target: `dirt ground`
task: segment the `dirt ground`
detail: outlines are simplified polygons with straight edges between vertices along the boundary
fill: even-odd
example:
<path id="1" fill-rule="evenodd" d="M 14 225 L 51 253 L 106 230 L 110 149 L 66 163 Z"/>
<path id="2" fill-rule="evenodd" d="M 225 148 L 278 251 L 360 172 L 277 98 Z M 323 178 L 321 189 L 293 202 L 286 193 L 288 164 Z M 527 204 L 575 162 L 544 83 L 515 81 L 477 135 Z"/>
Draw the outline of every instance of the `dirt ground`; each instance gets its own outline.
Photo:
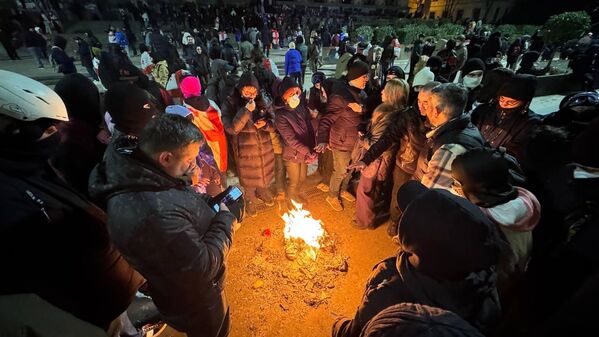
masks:
<path id="1" fill-rule="evenodd" d="M 245 219 L 240 230 L 236 233 L 228 261 L 228 276 L 226 290 L 230 305 L 232 330 L 230 337 L 316 337 L 329 336 L 333 322 L 338 315 L 353 316 L 363 294 L 365 282 L 374 264 L 393 254 L 397 248 L 387 236 L 385 225 L 373 230 L 357 230 L 350 225 L 355 211 L 355 204 L 346 202 L 344 212 L 334 212 L 326 202 L 324 193 L 311 188 L 309 203 L 305 208 L 311 212 L 314 218 L 322 220 L 325 229 L 333 241 L 334 249 L 321 249 L 315 262 L 299 258 L 292 262 L 286 258 L 283 231 L 284 224 L 277 206 L 259 212 L 258 217 Z M 166 337 L 185 336 L 169 328 L 162 336 Z"/>

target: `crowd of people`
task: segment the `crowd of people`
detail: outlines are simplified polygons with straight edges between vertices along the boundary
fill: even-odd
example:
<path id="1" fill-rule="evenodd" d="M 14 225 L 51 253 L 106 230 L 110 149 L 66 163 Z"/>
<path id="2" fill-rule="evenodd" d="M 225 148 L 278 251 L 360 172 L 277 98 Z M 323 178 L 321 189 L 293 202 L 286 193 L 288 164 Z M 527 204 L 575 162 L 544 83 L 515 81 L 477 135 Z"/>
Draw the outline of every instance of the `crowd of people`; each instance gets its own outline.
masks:
<path id="1" fill-rule="evenodd" d="M 227 256 L 244 216 L 257 217 L 260 202 L 272 207 L 277 201 L 292 208 L 295 201 L 311 207 L 306 184 L 309 165 L 318 165 L 319 189 L 325 193 L 326 206 L 337 212 L 355 208 L 354 229 L 374 229 L 384 224 L 391 239 L 398 244 L 398 253 L 374 266 L 355 316 L 335 320 L 332 336 L 393 336 L 424 331 L 463 336 L 521 336 L 578 335 L 592 326 L 591 300 L 597 298 L 599 225 L 599 94 L 591 90 L 598 51 L 591 42 L 574 53 L 591 63 L 581 79 L 581 91 L 566 96 L 555 113 L 542 117 L 529 108 L 537 87 L 538 37 L 527 47 L 519 40 L 506 47 L 497 33 L 487 36 L 472 26 L 438 49 L 424 36 L 413 43 L 408 74 L 394 63 L 400 43 L 394 35 L 380 41 L 359 41 L 354 43 L 336 27 L 306 25 L 306 34 L 291 15 L 294 32 L 282 34 L 285 15 L 261 16 L 235 9 L 213 16 L 214 27 L 193 29 L 195 17 L 190 14 L 179 36 L 159 29 L 150 10 L 130 14 L 145 25 L 139 66 L 130 61 L 135 38 L 123 9 L 123 28 L 109 27 L 104 44 L 90 30 L 74 40 L 89 76 L 79 75 L 65 50 L 66 40 L 57 34 L 50 54 L 65 76 L 52 90 L 37 81 L 0 69 L 0 177 L 3 197 L 0 257 L 10 276 L 0 281 L 1 296 L 33 293 L 58 308 L 98 328 L 131 336 L 125 310 L 139 291 L 151 297 L 165 322 L 192 337 L 226 337 L 230 330 L 230 315 L 224 287 Z M 233 209 L 223 203 L 213 208 L 214 198 L 227 188 L 230 175 L 239 177 L 244 206 Z M 29 49 L 41 68 L 45 57 L 39 30 L 27 30 Z M 284 69 L 277 69 L 268 52 L 274 47 L 287 49 Z M 327 77 L 318 66 L 335 52 L 336 75 Z M 304 84 L 308 66 L 312 73 L 309 86 Z M 108 89 L 102 95 L 94 81 Z"/>

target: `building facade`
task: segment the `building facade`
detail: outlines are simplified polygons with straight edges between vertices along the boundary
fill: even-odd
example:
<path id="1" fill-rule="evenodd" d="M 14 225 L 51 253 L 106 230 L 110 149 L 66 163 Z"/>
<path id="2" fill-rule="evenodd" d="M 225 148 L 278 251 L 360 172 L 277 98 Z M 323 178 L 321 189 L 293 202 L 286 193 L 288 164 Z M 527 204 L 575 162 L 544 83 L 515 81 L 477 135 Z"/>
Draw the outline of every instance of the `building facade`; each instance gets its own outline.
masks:
<path id="1" fill-rule="evenodd" d="M 408 0 L 408 10 L 414 17 L 431 18 L 447 18 L 456 21 L 461 21 L 465 19 L 480 20 L 484 22 L 493 23 L 501 22 L 511 9 L 515 8 L 516 0 Z"/>
<path id="2" fill-rule="evenodd" d="M 326 7 L 337 9 L 369 12 L 378 10 L 379 12 L 384 11 L 391 10 L 395 12 L 400 11 L 407 13 L 408 5 L 408 0 L 264 0 L 270 4 L 280 6 L 284 5 L 289 6 Z"/>

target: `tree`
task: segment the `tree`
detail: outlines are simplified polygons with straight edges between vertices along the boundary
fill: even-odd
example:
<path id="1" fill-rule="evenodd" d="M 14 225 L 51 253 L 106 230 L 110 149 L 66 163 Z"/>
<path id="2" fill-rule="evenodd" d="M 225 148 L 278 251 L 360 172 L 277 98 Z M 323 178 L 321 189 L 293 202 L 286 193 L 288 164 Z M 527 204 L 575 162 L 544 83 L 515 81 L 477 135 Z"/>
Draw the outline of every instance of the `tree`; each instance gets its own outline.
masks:
<path id="1" fill-rule="evenodd" d="M 560 44 L 567 42 L 569 40 L 579 38 L 581 35 L 589 30 L 591 25 L 591 19 L 588 13 L 584 11 L 577 12 L 567 12 L 551 16 L 547 21 L 543 27 L 545 31 L 545 35 L 548 41 Z"/>
<path id="2" fill-rule="evenodd" d="M 445 18 L 453 18 L 455 8 L 457 4 L 458 0 L 446 0 L 444 9 L 443 16 Z"/>

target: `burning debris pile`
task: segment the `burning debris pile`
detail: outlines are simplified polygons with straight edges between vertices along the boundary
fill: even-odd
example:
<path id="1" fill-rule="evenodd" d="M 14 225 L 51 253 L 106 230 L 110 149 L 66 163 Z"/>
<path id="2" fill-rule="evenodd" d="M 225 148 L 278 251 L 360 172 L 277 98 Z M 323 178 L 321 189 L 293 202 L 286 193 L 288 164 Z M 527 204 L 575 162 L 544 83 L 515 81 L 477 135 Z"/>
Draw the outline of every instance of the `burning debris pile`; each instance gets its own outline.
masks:
<path id="1" fill-rule="evenodd" d="M 252 286 L 257 291 L 268 291 L 271 298 L 278 301 L 281 309 L 287 311 L 293 302 L 300 301 L 312 307 L 317 307 L 328 303 L 329 293 L 336 285 L 337 278 L 348 271 L 348 258 L 340 253 L 339 249 L 340 245 L 335 236 L 326 232 L 321 221 L 313 218 L 308 210 L 303 209 L 301 204 L 294 203 L 295 208 L 282 215 L 284 222 L 284 228 L 277 227 L 273 229 L 267 228 L 262 229 L 262 236 L 254 242 L 256 249 L 248 265 L 248 272 L 256 279 Z"/>

